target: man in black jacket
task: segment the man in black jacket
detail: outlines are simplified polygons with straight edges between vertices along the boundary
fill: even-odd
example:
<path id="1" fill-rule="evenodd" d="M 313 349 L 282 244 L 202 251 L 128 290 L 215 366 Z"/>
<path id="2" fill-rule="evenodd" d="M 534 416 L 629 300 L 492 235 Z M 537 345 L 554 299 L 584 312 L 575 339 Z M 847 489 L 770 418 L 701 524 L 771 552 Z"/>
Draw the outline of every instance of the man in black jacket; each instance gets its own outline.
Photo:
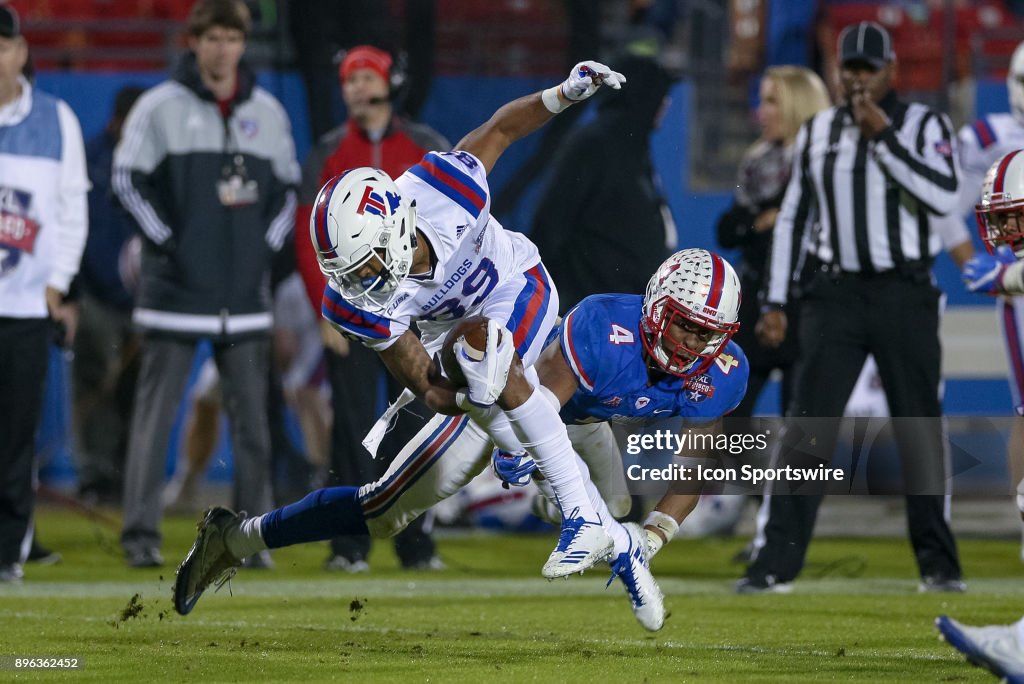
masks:
<path id="1" fill-rule="evenodd" d="M 647 283 L 646 274 L 653 272 L 670 254 L 676 244 L 676 228 L 659 189 L 650 156 L 650 135 L 657 127 L 672 78 L 650 58 L 627 57 L 619 61 L 630 79 L 628 86 L 599 100 L 596 120 L 574 131 L 557 151 L 549 178 L 535 213 L 531 236 L 559 286 L 563 312 L 590 294 L 604 292 L 643 293 Z"/>
<path id="2" fill-rule="evenodd" d="M 241 0 L 198 0 L 187 20 L 190 52 L 172 79 L 146 92 L 133 107 L 114 157 L 113 185 L 123 205 L 131 212 L 143 234 L 142 275 L 133 320 L 143 331 L 143 354 L 128 447 L 122 542 L 130 566 L 160 566 L 159 504 L 169 437 L 199 339 L 209 338 L 222 380 L 235 457 L 234 506 L 248 510 L 264 510 L 270 503 L 270 455 L 266 405 L 271 316 L 269 285 L 271 254 L 280 250 L 292 226 L 299 173 L 288 119 L 280 104 L 254 82 L 254 74 L 240 63 L 250 22 L 249 12 Z M 263 555 L 252 562 L 266 567 L 270 559 Z"/>

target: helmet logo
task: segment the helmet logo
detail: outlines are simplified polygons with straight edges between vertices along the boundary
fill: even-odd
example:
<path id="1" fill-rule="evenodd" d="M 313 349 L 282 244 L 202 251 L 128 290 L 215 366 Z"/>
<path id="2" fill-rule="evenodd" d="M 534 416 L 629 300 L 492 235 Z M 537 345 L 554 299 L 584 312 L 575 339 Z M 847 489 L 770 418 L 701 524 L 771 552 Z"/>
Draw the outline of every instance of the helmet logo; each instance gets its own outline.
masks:
<path id="1" fill-rule="evenodd" d="M 384 216 L 387 208 L 384 203 L 384 201 L 378 193 L 374 192 L 372 186 L 366 185 L 363 195 L 356 209 L 356 213 L 361 215 L 367 212 L 379 216 Z"/>
<path id="2" fill-rule="evenodd" d="M 673 263 L 663 270 L 658 282 L 659 287 L 662 286 L 671 274 L 680 268 L 680 263 Z"/>

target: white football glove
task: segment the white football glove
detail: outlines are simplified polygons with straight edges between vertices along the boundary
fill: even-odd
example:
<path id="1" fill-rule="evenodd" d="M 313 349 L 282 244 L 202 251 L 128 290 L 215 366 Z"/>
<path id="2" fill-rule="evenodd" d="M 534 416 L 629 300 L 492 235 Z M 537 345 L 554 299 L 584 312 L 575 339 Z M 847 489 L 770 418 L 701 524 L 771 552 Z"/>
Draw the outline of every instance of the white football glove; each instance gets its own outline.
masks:
<path id="1" fill-rule="evenodd" d="M 501 330 L 500 326 L 494 319 L 488 319 L 487 347 L 481 360 L 474 360 L 466 351 L 464 337 L 460 337 L 452 346 L 456 359 L 467 381 L 468 387 L 468 401 L 478 406 L 489 406 L 495 403 L 504 389 L 515 352 L 515 348 L 511 334 Z"/>
<path id="2" fill-rule="evenodd" d="M 567 79 L 558 86 L 545 90 L 542 94 L 542 101 L 550 112 L 557 113 L 563 110 L 573 102 L 577 102 L 587 99 L 595 93 L 601 85 L 607 85 L 618 91 L 626 81 L 626 77 L 622 74 L 611 69 L 606 65 L 593 61 L 583 61 L 574 66 Z M 570 102 L 564 103 L 559 97 L 559 92 L 562 98 Z"/>
<path id="3" fill-rule="evenodd" d="M 568 99 L 574 101 L 582 101 L 593 95 L 601 85 L 607 85 L 617 90 L 626 82 L 626 77 L 622 74 L 614 71 L 605 65 L 594 61 L 585 61 L 579 63 L 573 68 L 568 77 L 561 85 L 562 94 Z"/>

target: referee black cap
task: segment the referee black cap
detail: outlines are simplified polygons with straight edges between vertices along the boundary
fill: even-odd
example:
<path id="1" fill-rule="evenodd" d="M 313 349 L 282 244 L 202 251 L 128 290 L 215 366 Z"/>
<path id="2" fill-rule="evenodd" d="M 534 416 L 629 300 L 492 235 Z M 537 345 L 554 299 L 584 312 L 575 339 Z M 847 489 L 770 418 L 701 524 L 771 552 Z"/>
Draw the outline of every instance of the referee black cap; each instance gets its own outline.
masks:
<path id="1" fill-rule="evenodd" d="M 852 62 L 865 62 L 877 69 L 892 61 L 895 57 L 891 37 L 887 30 L 877 23 L 867 21 L 845 27 L 839 37 L 839 61 L 842 66 Z"/>

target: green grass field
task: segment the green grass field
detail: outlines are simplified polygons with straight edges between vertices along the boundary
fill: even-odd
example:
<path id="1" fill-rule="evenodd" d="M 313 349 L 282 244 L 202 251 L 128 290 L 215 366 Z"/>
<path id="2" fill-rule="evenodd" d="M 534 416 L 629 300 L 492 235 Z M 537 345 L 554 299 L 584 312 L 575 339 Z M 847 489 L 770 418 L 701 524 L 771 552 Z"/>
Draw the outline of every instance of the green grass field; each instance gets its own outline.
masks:
<path id="1" fill-rule="evenodd" d="M 83 670 L 57 673 L 1 672 L 0 678 L 88 681 L 400 681 L 405 682 L 576 681 L 768 681 L 963 682 L 992 680 L 937 639 L 931 620 L 943 611 L 970 623 L 1012 622 L 1024 612 L 1024 586 L 1017 542 L 961 539 L 961 552 L 970 587 L 965 595 L 918 595 L 909 546 L 901 540 L 818 540 L 812 545 L 807 573 L 790 595 L 739 597 L 729 591 L 741 568 L 728 562 L 741 540 L 676 541 L 656 558 L 654 567 L 672 612 L 663 630 L 653 635 L 636 625 L 623 591 L 617 583 L 606 589 L 604 572 L 547 583 L 538 573 L 554 537 L 477 535 L 440 539 L 439 550 L 449 569 L 429 574 L 400 571 L 389 544 L 376 545 L 370 574 L 353 577 L 327 573 L 320 568 L 327 551 L 322 543 L 275 552 L 277 570 L 242 572 L 218 593 L 205 596 L 188 618 L 174 614 L 169 599 L 175 565 L 191 543 L 195 520 L 171 517 L 164 525 L 166 569 L 129 570 L 120 559 L 114 531 L 63 511 L 41 510 L 37 519 L 42 541 L 63 553 L 64 563 L 49 567 L 28 566 L 22 586 L 0 586 L 0 655 L 83 658 Z"/>

